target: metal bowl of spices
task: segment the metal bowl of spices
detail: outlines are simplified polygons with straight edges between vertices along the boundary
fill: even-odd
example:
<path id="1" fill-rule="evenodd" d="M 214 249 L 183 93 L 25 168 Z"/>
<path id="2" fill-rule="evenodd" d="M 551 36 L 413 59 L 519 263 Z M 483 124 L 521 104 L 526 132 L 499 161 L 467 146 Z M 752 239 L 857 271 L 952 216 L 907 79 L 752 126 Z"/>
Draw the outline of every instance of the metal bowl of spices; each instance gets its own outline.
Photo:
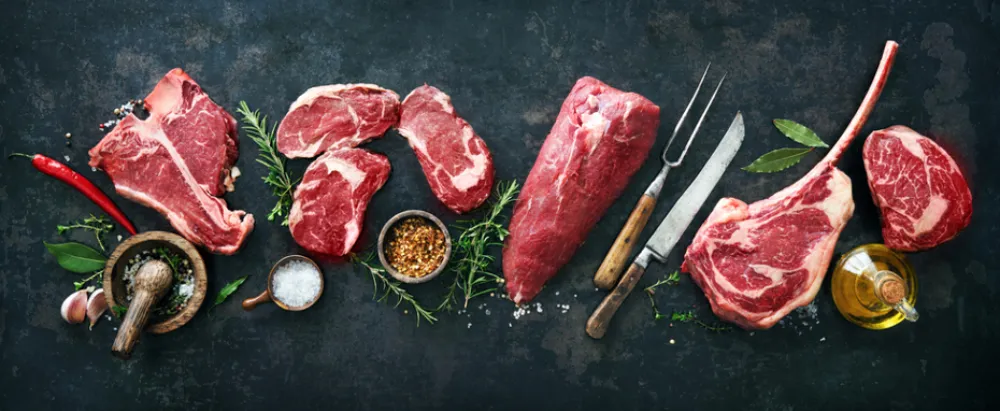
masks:
<path id="1" fill-rule="evenodd" d="M 439 275 L 445 268 L 450 258 L 452 245 L 450 236 L 446 225 L 434 215 L 420 210 L 407 210 L 392 217 L 383 227 L 378 238 L 378 255 L 381 263 L 388 273 L 401 282 L 414 284 L 427 282 Z"/>

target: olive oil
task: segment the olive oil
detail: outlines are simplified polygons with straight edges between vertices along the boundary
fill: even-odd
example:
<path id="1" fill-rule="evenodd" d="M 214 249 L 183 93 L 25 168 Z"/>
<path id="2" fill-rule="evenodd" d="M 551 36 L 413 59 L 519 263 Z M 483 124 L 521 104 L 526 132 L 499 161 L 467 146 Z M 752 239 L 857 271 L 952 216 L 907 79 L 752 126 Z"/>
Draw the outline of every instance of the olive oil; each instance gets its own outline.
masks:
<path id="1" fill-rule="evenodd" d="M 889 328 L 905 320 L 916 321 L 919 316 L 913 307 L 916 302 L 917 282 L 914 272 L 903 256 L 880 244 L 866 244 L 858 247 L 843 255 L 837 264 L 832 275 L 831 284 L 834 302 L 846 319 L 863 327 L 876 330 Z"/>

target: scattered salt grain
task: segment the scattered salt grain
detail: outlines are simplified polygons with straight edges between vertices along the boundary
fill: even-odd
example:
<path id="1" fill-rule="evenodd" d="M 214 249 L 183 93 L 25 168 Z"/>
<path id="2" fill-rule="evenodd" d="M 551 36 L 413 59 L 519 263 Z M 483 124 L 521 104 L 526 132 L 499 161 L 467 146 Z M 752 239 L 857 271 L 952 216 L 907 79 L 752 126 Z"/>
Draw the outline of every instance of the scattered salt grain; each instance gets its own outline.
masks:
<path id="1" fill-rule="evenodd" d="M 818 341 L 823 342 L 827 339 L 824 337 L 823 337 Z"/>
<path id="2" fill-rule="evenodd" d="M 508 327 L 511 328 L 512 327 L 512 323 L 508 323 Z"/>
<path id="3" fill-rule="evenodd" d="M 541 303 L 536 303 L 535 306 L 536 310 L 538 313 L 542 313 L 543 312 Z"/>
<path id="4" fill-rule="evenodd" d="M 65 154 L 64 159 L 66 162 L 70 162 L 71 160 L 70 156 L 66 155 Z"/>
<path id="5" fill-rule="evenodd" d="M 558 291 L 556 291 L 555 294 L 557 296 L 561 293 Z"/>
<path id="6" fill-rule="evenodd" d="M 573 294 L 573 297 L 576 298 L 577 296 L 577 294 Z"/>
<path id="7" fill-rule="evenodd" d="M 467 325 L 467 329 L 471 329 L 472 323 L 468 323 Z"/>
<path id="8" fill-rule="evenodd" d="M 489 309 L 486 309 L 485 311 L 485 315 L 489 316 L 491 313 Z"/>
<path id="9" fill-rule="evenodd" d="M 97 168 L 95 167 L 91 167 L 92 172 L 96 172 L 97 170 Z"/>
<path id="10" fill-rule="evenodd" d="M 321 286 L 321 275 L 312 264 L 301 261 L 293 261 L 283 265 L 274 273 L 272 287 L 274 293 L 273 297 L 291 307 L 301 307 L 311 302 L 318 297 Z"/>
<path id="11" fill-rule="evenodd" d="M 671 344 L 675 344 L 675 340 L 674 339 L 670 339 L 669 342 Z"/>
<path id="12" fill-rule="evenodd" d="M 117 239 L 120 243 L 122 241 L 123 237 L 122 235 L 117 235 Z"/>

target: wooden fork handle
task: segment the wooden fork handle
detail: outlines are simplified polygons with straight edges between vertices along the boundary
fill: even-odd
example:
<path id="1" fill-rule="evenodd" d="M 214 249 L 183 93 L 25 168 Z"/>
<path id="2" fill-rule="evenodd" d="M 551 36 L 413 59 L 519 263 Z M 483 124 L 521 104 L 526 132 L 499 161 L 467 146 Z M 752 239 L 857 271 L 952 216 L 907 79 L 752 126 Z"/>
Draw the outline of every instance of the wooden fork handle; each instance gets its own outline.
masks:
<path id="1" fill-rule="evenodd" d="M 621 305 L 633 289 L 645 271 L 645 268 L 639 264 L 633 263 L 619 283 L 611 293 L 609 293 L 589 318 L 586 327 L 586 331 L 589 336 L 595 339 L 599 339 L 603 337 L 607 331 L 611 320 Z"/>
<path id="2" fill-rule="evenodd" d="M 625 268 L 629 257 L 643 229 L 647 223 L 656 204 L 656 198 L 645 193 L 640 199 L 613 244 L 596 273 L 594 279 L 594 283 L 598 288 L 610 290 L 614 287 Z"/>

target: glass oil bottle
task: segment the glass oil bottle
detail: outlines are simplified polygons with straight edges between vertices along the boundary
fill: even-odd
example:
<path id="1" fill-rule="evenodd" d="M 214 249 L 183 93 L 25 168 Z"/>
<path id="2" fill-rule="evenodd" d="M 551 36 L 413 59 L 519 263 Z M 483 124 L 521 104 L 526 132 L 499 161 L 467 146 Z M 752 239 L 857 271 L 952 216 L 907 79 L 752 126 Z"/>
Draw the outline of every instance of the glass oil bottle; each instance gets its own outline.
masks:
<path id="1" fill-rule="evenodd" d="M 834 269 L 831 281 L 831 285 L 834 301 L 838 309 L 847 320 L 863 327 L 876 330 L 889 328 L 905 320 L 914 321 L 918 320 L 918 314 L 914 308 L 917 291 L 917 282 L 914 271 L 901 255 L 880 244 L 866 244 L 858 247 L 843 255 Z"/>

